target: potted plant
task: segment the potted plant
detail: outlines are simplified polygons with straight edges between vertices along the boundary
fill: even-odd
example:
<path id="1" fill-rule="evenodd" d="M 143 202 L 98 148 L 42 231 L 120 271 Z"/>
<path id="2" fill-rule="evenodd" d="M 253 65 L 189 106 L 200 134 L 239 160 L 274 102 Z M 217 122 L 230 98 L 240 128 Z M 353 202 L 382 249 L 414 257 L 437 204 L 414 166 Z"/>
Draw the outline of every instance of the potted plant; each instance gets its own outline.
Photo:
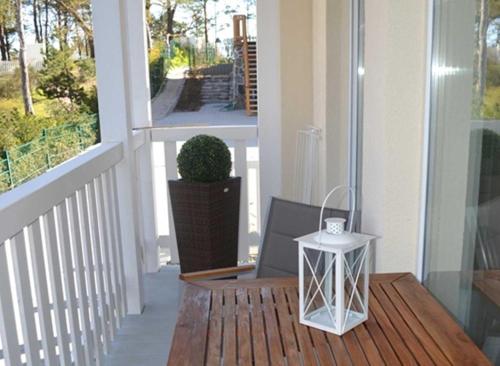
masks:
<path id="1" fill-rule="evenodd" d="M 168 181 L 180 262 L 182 273 L 219 268 L 237 266 L 241 177 L 230 177 L 231 167 L 231 154 L 226 144 L 215 136 L 199 135 L 192 138 L 184 144 L 177 158 L 178 168 L 181 179 Z"/>

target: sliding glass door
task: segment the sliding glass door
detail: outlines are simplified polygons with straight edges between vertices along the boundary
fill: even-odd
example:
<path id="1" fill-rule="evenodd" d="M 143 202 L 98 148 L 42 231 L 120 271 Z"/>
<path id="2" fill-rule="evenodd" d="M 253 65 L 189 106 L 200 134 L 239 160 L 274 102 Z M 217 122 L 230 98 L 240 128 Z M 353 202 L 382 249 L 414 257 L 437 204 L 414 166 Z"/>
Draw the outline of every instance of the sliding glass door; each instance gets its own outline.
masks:
<path id="1" fill-rule="evenodd" d="M 424 284 L 453 315 L 478 345 L 496 365 L 500 365 L 500 2 L 496 0 L 435 0 L 433 8 L 432 72 L 431 79 L 429 161 L 427 195 L 424 267 Z"/>

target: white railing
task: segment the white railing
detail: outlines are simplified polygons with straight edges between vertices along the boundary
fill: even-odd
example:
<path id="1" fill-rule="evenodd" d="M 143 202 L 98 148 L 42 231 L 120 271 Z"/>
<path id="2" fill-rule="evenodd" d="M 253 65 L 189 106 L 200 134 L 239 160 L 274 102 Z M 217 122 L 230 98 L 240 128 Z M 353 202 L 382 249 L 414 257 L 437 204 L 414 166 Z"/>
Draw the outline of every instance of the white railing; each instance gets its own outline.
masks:
<path id="1" fill-rule="evenodd" d="M 257 141 L 257 126 L 197 126 L 195 127 L 176 127 L 154 128 L 150 130 L 153 147 L 153 152 L 155 196 L 155 201 L 157 221 L 158 242 L 160 246 L 169 250 L 171 262 L 178 263 L 178 255 L 173 221 L 168 193 L 167 181 L 178 177 L 176 158 L 183 143 L 193 136 L 203 134 L 215 136 L 225 141 L 228 145 L 232 153 L 233 163 L 233 174 L 242 178 L 241 197 L 239 246 L 238 251 L 239 260 L 246 261 L 253 253 L 259 241 L 260 224 L 259 189 L 259 171 Z"/>
<path id="2" fill-rule="evenodd" d="M 30 182 L 0 196 L 0 362 L 9 365 L 41 365 L 43 360 L 46 365 L 87 365 L 100 364 L 112 341 L 127 309 L 121 247 L 121 239 L 115 166 L 123 159 L 122 145 L 118 143 L 98 145 Z"/>

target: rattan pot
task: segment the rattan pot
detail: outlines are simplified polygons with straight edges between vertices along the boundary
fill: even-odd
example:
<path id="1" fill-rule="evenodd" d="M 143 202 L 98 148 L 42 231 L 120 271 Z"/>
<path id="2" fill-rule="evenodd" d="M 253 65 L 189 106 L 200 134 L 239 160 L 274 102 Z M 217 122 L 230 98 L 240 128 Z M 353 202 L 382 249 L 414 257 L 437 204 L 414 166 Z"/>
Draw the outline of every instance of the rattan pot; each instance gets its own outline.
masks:
<path id="1" fill-rule="evenodd" d="M 168 182 L 179 255 L 181 269 L 182 273 L 237 266 L 241 178 L 237 177 L 222 181 L 210 183 L 188 182 L 181 180 L 172 180 Z"/>

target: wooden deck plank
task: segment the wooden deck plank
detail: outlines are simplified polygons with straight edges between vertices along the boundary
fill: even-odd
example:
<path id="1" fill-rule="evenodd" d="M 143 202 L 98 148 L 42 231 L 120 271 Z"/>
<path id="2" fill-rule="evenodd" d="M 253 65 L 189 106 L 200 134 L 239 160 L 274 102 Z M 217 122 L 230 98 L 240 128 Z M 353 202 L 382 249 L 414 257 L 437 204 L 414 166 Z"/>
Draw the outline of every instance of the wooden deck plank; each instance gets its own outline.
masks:
<path id="1" fill-rule="evenodd" d="M 274 288 L 272 292 L 274 296 L 279 321 L 279 325 L 281 329 L 282 340 L 285 350 L 286 358 L 288 366 L 300 365 L 300 359 L 297 342 L 296 340 L 291 318 L 288 308 L 288 304 L 283 288 Z"/>
<path id="2" fill-rule="evenodd" d="M 186 284 L 182 303 L 173 338 L 168 364 L 173 366 L 184 365 L 202 365 L 205 361 L 205 354 L 210 306 L 210 299 L 211 293 L 205 289 L 188 284 Z M 193 350 L 200 350 L 200 352 L 193 352 Z"/>
<path id="3" fill-rule="evenodd" d="M 223 318 L 223 290 L 212 290 L 210 318 L 208 334 L 207 357 L 207 364 L 214 365 L 220 365 L 221 361 L 221 354 Z"/>
<path id="4" fill-rule="evenodd" d="M 456 365 L 491 365 L 487 359 L 425 288 L 419 284 L 413 276 L 406 274 L 371 275 L 369 307 L 370 311 L 368 320 L 341 337 L 300 324 L 299 318 L 297 282 L 296 278 L 234 281 L 217 281 L 187 284 L 170 353 L 169 365 L 288 365 Z"/>
<path id="5" fill-rule="evenodd" d="M 452 364 L 469 365 L 473 365 L 478 366 L 491 364 L 484 354 L 474 345 L 470 339 L 450 316 L 445 309 L 441 307 L 428 291 L 419 284 L 413 276 L 406 276 L 392 283 L 395 288 L 418 319 Z"/>
<path id="6" fill-rule="evenodd" d="M 224 318 L 223 335 L 223 365 L 232 366 L 237 365 L 237 350 L 236 327 L 236 307 L 235 298 L 236 294 L 234 289 L 224 289 L 224 303 L 223 314 Z"/>
<path id="7" fill-rule="evenodd" d="M 241 288 L 236 290 L 237 302 L 237 312 L 238 356 L 238 364 L 241 366 L 252 365 L 252 353 L 250 325 L 248 297 L 247 289 Z"/>

